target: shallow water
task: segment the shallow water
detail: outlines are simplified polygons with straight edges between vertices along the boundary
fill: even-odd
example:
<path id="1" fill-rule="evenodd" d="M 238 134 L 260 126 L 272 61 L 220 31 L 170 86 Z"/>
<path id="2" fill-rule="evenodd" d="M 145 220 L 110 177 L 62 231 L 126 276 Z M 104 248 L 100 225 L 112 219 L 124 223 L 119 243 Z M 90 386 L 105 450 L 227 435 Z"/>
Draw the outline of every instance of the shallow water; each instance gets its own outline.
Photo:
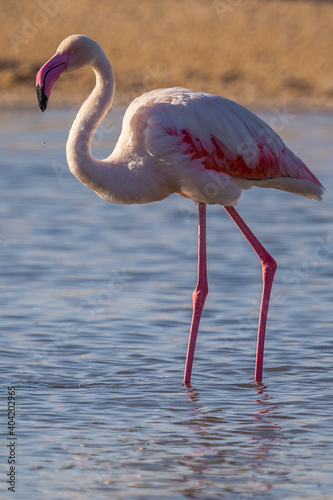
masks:
<path id="1" fill-rule="evenodd" d="M 261 268 L 256 256 L 221 207 L 208 207 L 208 266 L 210 288 L 199 335 L 191 388 L 184 388 L 182 380 L 191 311 L 191 294 L 196 282 L 196 206 L 176 195 L 154 205 L 126 206 L 108 204 L 78 182 L 66 169 L 64 146 L 74 110 L 45 112 L 3 112 L 1 126 L 1 264 L 0 276 L 2 315 L 1 334 L 1 475 L 2 494 L 9 497 L 6 483 L 8 470 L 7 386 L 16 386 L 16 493 L 11 499 L 204 499 L 333 499 L 332 460 L 332 331 L 333 269 L 332 198 L 333 117 L 319 114 L 289 115 L 276 111 L 262 115 L 323 182 L 327 190 L 323 204 L 282 192 L 256 188 L 243 193 L 238 209 L 278 263 L 268 324 L 264 370 L 264 388 L 253 385 L 257 319 L 261 289 Z M 111 115 L 94 141 L 96 157 L 108 156 L 118 134 L 121 116 L 120 112 Z"/>

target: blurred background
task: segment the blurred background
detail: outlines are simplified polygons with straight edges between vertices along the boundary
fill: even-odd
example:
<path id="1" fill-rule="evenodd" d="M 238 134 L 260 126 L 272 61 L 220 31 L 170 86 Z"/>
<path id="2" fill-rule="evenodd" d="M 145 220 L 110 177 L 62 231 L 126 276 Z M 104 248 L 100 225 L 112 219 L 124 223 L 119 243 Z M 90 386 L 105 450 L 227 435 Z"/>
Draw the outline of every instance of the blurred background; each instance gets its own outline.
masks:
<path id="1" fill-rule="evenodd" d="M 308 109 L 333 109 L 333 71 L 332 58 L 333 36 L 333 2 L 322 1 L 200 0 L 165 0 L 161 2 L 154 0 L 124 0 L 120 2 L 113 0 L 31 0 L 6 2 L 1 0 L 0 11 L 2 28 L 0 32 L 0 106 L 35 106 L 35 75 L 40 66 L 53 54 L 61 41 L 70 34 L 82 33 L 96 40 L 105 50 L 113 66 L 117 82 L 116 104 L 126 104 L 134 97 L 148 90 L 159 87 L 180 86 L 221 94 L 248 106 L 264 108 L 286 105 Z M 87 70 L 78 75 L 63 75 L 52 96 L 53 103 L 61 104 L 79 103 L 91 87 L 93 82 L 93 73 Z"/>
<path id="2" fill-rule="evenodd" d="M 1 175 L 0 228 L 0 398 L 4 415 L 8 387 L 16 386 L 18 459 L 16 500 L 110 500 L 153 500 L 171 498 L 175 500 L 324 500 L 333 499 L 332 371 L 333 237 L 332 222 L 333 92 L 333 2 L 234 0 L 0 0 L 0 171 Z M 256 335 L 261 292 L 260 261 L 220 206 L 209 206 L 207 227 L 209 291 L 200 328 L 191 389 L 181 385 L 192 307 L 191 295 L 196 283 L 197 251 L 197 209 L 191 201 L 175 195 L 159 203 L 127 206 L 107 203 L 73 177 L 67 167 L 65 144 L 76 110 L 95 82 L 90 69 L 61 76 L 53 90 L 47 113 L 39 112 L 34 84 L 37 69 L 53 55 L 61 40 L 73 33 L 84 33 L 99 42 L 112 62 L 117 82 L 116 105 L 94 135 L 92 153 L 99 158 L 107 158 L 117 141 L 125 104 L 145 91 L 158 87 L 181 86 L 221 94 L 251 108 L 279 133 L 288 146 L 307 164 L 327 189 L 322 204 L 278 190 L 253 188 L 242 195 L 238 211 L 278 263 L 268 318 L 263 387 L 253 385 Z M 9 466 L 6 458 L 0 459 L 0 497 L 5 499 Z M 11 438 L 3 424 L 2 435 Z"/>

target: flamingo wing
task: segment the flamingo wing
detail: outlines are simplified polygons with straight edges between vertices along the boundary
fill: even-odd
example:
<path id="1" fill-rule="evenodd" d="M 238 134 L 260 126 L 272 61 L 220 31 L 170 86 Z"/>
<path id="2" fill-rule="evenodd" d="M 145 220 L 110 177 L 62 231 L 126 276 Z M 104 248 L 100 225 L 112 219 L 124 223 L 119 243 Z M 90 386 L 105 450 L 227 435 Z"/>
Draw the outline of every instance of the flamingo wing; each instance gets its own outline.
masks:
<path id="1" fill-rule="evenodd" d="M 132 132 L 132 141 L 138 151 L 141 147 L 141 154 L 147 153 L 165 163 L 175 166 L 179 169 L 202 172 L 214 171 L 221 176 L 229 176 L 240 189 L 246 189 L 254 185 L 262 187 L 273 187 L 293 192 L 317 199 L 321 199 L 324 188 L 308 168 L 284 143 L 271 127 L 253 113 L 237 103 L 218 96 L 180 88 L 156 90 L 143 95 L 134 101 L 128 110 L 129 126 Z"/>

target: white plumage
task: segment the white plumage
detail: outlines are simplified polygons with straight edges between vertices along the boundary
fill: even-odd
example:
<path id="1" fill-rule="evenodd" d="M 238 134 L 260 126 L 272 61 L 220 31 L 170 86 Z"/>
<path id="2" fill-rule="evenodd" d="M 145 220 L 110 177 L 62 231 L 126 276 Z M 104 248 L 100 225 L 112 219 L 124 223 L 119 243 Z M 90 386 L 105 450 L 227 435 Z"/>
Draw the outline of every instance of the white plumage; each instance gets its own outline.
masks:
<path id="1" fill-rule="evenodd" d="M 130 143 L 137 155 L 144 157 L 149 154 L 157 160 L 169 165 L 169 170 L 165 175 L 173 177 L 176 192 L 186 195 L 194 200 L 210 204 L 235 205 L 241 193 L 241 189 L 246 189 L 256 185 L 260 187 L 273 187 L 320 199 L 323 188 L 300 159 L 289 150 L 280 138 L 265 122 L 245 108 L 234 102 L 218 96 L 181 88 L 159 89 L 147 93 L 134 100 L 127 110 L 124 119 L 123 130 L 119 140 L 119 148 L 124 151 Z M 260 160 L 260 154 L 264 157 L 269 153 L 276 156 L 281 176 L 272 178 L 267 164 L 267 178 L 249 179 L 238 174 L 226 177 L 223 169 L 226 164 L 241 156 L 249 169 L 256 169 Z M 188 144 L 184 143 L 182 134 L 184 130 L 191 136 L 196 150 L 203 155 L 197 159 L 187 152 Z M 225 154 L 224 162 L 214 154 L 213 137 Z M 217 169 L 206 169 L 207 157 L 212 157 Z M 217 183 L 217 189 L 211 191 L 206 187 L 212 183 Z"/>
<path id="2" fill-rule="evenodd" d="M 92 65 L 97 76 L 96 87 L 79 112 L 71 130 L 67 147 L 67 156 L 70 170 L 85 184 L 106 200 L 118 203 L 144 203 L 160 200 L 174 192 L 190 198 L 194 201 L 210 204 L 236 205 L 242 190 L 253 186 L 272 187 L 320 199 L 324 188 L 299 158 L 290 151 L 276 133 L 261 119 L 237 103 L 215 95 L 179 88 L 153 90 L 135 99 L 128 108 L 123 119 L 122 131 L 115 149 L 107 159 L 101 161 L 93 159 L 90 153 L 90 142 L 99 122 L 112 104 L 115 85 L 112 69 L 103 51 L 96 43 L 84 36 L 73 35 L 61 43 L 55 56 L 42 67 L 37 76 L 37 88 L 42 88 L 47 102 L 53 84 L 63 70 L 73 70 L 88 64 Z"/>

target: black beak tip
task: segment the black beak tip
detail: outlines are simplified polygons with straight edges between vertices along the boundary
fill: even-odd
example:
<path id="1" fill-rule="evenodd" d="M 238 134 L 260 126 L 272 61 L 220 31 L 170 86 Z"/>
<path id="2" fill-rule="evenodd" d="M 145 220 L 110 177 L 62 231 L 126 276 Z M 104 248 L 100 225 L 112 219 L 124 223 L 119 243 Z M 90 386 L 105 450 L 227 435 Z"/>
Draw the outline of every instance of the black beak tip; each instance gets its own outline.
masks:
<path id="1" fill-rule="evenodd" d="M 45 94 L 43 90 L 43 87 L 40 87 L 40 85 L 37 85 L 36 88 L 38 103 L 41 110 L 43 112 L 46 110 L 48 101 L 48 97 Z"/>

